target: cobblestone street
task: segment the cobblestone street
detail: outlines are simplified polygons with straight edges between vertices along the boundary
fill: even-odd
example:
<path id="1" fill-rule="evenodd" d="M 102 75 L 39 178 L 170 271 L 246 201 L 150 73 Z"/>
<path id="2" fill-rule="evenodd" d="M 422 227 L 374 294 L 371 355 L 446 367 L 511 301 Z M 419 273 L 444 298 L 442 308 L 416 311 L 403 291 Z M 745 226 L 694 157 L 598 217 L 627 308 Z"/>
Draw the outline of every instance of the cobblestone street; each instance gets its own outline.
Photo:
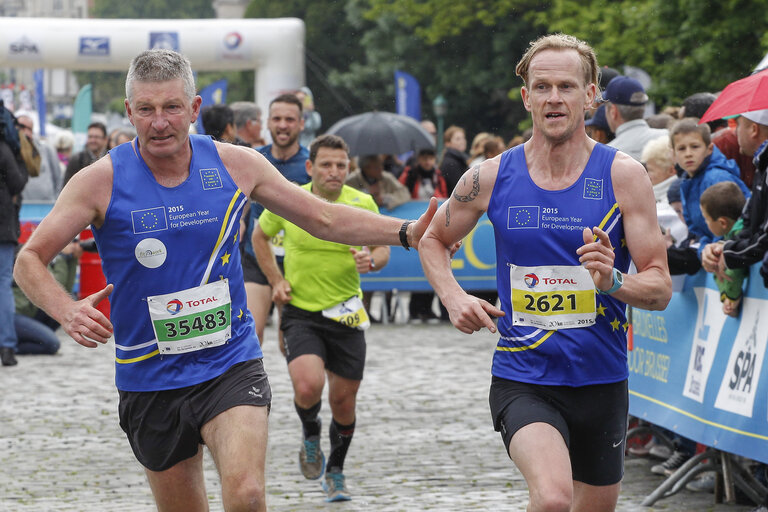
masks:
<path id="1" fill-rule="evenodd" d="M 275 328 L 268 328 L 264 359 L 274 392 L 267 465 L 267 500 L 271 511 L 524 511 L 527 500 L 526 484 L 504 452 L 498 435 L 492 430 L 487 400 L 491 358 L 496 339 L 488 333 L 465 336 L 448 325 L 374 325 L 368 332 L 368 354 L 365 379 L 359 393 L 357 430 L 344 467 L 353 502 L 326 505 L 319 483 L 303 480 L 296 465 L 301 429 L 292 404 L 292 391 L 284 360 L 277 349 Z M 57 356 L 21 356 L 17 367 L 0 368 L 0 511 L 154 511 L 154 503 L 141 468 L 135 460 L 117 421 L 117 393 L 114 386 L 113 345 L 89 351 L 69 339 L 59 330 L 64 345 Z M 619 511 L 689 511 L 744 512 L 752 507 L 714 504 L 712 495 L 683 492 L 648 508 L 639 504 L 662 481 L 649 472 L 650 460 L 628 458 Z M 221 511 L 220 488 L 211 457 L 205 453 L 206 481 L 212 511 Z M 328 452 L 327 429 L 331 414 L 326 404 L 322 410 L 324 451 Z"/>

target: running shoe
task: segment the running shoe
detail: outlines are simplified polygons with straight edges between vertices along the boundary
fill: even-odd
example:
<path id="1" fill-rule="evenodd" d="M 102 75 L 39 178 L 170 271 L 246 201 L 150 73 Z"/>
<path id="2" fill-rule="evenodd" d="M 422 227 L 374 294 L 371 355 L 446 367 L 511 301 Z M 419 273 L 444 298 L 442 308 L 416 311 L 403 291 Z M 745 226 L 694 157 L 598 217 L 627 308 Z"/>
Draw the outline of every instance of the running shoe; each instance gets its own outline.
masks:
<path id="1" fill-rule="evenodd" d="M 325 458 L 320 446 L 319 436 L 313 436 L 303 441 L 299 454 L 299 464 L 301 472 L 306 479 L 315 480 L 322 476 L 325 468 Z"/>
<path id="2" fill-rule="evenodd" d="M 326 473 L 325 480 L 322 485 L 323 489 L 327 495 L 326 502 L 348 501 L 351 500 L 351 495 L 347 489 L 345 483 L 345 477 L 341 471 L 335 468 Z"/>

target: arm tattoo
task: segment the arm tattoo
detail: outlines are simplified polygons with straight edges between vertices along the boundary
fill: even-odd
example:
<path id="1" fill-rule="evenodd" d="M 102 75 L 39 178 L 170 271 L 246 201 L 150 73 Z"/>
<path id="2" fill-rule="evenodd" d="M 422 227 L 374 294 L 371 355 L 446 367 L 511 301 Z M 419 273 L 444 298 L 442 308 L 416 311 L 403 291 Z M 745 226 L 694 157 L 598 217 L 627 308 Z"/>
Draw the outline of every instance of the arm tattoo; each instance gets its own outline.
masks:
<path id="1" fill-rule="evenodd" d="M 479 165 L 472 168 L 472 190 L 466 195 L 459 195 L 457 191 L 454 189 L 453 197 L 461 202 L 468 202 L 476 199 L 478 195 L 480 190 L 479 175 L 480 170 Z M 466 185 L 466 174 L 462 179 L 462 183 Z"/>
<path id="2" fill-rule="evenodd" d="M 445 218 L 445 227 L 449 227 L 450 223 L 450 197 L 446 203 Z"/>

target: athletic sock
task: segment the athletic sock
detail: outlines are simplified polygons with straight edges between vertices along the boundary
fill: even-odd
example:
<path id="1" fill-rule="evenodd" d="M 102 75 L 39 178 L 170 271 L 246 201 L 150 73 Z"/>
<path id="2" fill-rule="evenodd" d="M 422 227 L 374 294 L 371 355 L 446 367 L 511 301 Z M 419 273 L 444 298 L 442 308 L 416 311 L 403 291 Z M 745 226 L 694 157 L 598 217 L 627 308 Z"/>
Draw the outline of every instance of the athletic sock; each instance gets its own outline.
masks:
<path id="1" fill-rule="evenodd" d="M 303 409 L 294 401 L 295 408 L 302 423 L 304 439 L 311 437 L 320 435 L 321 427 L 320 419 L 318 415 L 321 409 L 321 405 L 322 401 L 318 401 L 316 404 L 307 409 Z"/>
<path id="2" fill-rule="evenodd" d="M 343 470 L 343 464 L 355 430 L 355 421 L 348 425 L 341 425 L 333 419 L 329 428 L 329 432 L 331 451 L 328 459 L 327 468 L 338 468 L 339 472 Z"/>

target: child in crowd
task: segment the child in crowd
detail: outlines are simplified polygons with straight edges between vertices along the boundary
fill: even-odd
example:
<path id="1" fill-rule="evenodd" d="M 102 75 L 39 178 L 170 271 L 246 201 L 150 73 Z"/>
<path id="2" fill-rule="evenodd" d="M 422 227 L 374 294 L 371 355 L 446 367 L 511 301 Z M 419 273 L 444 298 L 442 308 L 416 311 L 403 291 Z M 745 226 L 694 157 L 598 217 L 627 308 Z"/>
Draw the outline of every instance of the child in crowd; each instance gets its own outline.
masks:
<path id="1" fill-rule="evenodd" d="M 726 240 L 733 238 L 742 228 L 743 222 L 740 216 L 746 200 L 738 185 L 732 182 L 722 182 L 714 185 L 705 190 L 700 199 L 700 209 L 708 227 L 715 236 L 722 237 Z M 723 305 L 723 312 L 730 316 L 738 316 L 739 309 L 743 294 L 742 285 L 747 275 L 747 269 L 730 269 L 725 271 L 726 279 L 722 279 L 716 276 L 715 281 L 720 292 Z"/>
<path id="2" fill-rule="evenodd" d="M 749 198 L 750 192 L 740 178 L 740 169 L 734 161 L 726 159 L 719 149 L 711 143 L 709 127 L 705 124 L 697 124 L 694 119 L 683 119 L 674 125 L 670 132 L 670 137 L 676 169 L 688 177 L 681 182 L 681 190 L 683 214 L 689 233 L 689 237 L 694 238 L 699 244 L 697 255 L 699 259 L 704 246 L 716 238 L 707 225 L 702 214 L 699 204 L 702 193 L 716 183 L 727 181 L 735 183 L 741 190 L 745 196 Z"/>

